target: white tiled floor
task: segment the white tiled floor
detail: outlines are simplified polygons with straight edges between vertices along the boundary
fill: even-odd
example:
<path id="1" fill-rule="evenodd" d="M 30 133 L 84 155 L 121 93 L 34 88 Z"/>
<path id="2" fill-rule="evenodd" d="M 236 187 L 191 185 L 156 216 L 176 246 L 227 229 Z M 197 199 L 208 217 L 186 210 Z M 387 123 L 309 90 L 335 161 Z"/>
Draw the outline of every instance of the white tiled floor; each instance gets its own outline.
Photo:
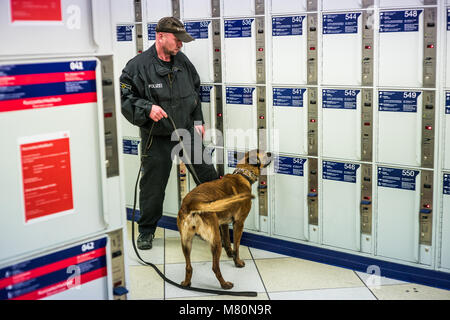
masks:
<path id="1" fill-rule="evenodd" d="M 240 256 L 246 263 L 245 268 L 236 268 L 231 258 L 228 258 L 223 249 L 220 263 L 222 275 L 226 281 L 230 281 L 234 283 L 233 291 L 257 291 L 257 298 L 237 297 L 226 295 L 220 296 L 179 289 L 163 281 L 153 268 L 141 264 L 136 257 L 131 244 L 131 223 L 128 222 L 129 233 L 128 246 L 130 285 L 129 299 L 209 299 L 213 300 L 220 299 L 301 300 L 391 300 L 417 299 L 450 300 L 450 291 L 384 278 L 375 278 L 371 275 L 346 269 L 296 258 L 289 257 L 262 250 L 240 246 Z M 178 231 L 158 228 L 155 237 L 152 250 L 140 251 L 140 255 L 147 261 L 154 263 L 169 278 L 178 283 L 184 280 L 185 270 L 184 256 L 182 254 Z M 222 290 L 212 270 L 211 253 L 209 246 L 206 242 L 196 237 L 194 241 L 191 256 L 193 268 L 192 286 L 197 287 Z"/>

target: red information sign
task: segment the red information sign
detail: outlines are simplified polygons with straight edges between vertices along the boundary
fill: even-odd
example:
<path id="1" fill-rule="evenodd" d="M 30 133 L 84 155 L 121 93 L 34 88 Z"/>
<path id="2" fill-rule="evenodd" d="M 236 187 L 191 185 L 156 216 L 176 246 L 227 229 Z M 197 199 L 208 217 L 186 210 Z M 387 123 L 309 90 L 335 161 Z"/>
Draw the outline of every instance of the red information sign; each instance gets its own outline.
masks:
<path id="1" fill-rule="evenodd" d="M 11 16 L 12 22 L 17 21 L 62 21 L 61 0 L 10 0 L 11 10 Z"/>
<path id="2" fill-rule="evenodd" d="M 38 141 L 20 143 L 20 152 L 22 165 L 23 185 L 25 212 L 25 221 L 28 222 L 33 219 L 69 211 L 73 209 L 73 200 L 71 174 L 69 136 L 67 132 L 63 132 L 50 136 L 46 136 L 45 139 L 37 139 Z M 36 139 L 30 138 L 31 141 Z M 25 141 L 28 139 L 21 139 Z"/>

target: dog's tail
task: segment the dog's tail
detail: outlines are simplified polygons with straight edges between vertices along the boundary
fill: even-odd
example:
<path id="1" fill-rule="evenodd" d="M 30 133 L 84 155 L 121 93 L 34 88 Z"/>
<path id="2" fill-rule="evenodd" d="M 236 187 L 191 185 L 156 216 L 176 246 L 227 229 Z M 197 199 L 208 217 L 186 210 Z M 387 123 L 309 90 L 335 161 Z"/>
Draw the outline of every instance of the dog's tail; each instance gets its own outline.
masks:
<path id="1" fill-rule="evenodd" d="M 239 202 L 249 200 L 255 197 L 250 193 L 241 193 L 235 195 L 214 201 L 210 202 L 198 202 L 193 205 L 190 209 L 191 212 L 198 212 L 196 213 L 205 212 L 220 212 L 228 210 L 231 206 Z"/>

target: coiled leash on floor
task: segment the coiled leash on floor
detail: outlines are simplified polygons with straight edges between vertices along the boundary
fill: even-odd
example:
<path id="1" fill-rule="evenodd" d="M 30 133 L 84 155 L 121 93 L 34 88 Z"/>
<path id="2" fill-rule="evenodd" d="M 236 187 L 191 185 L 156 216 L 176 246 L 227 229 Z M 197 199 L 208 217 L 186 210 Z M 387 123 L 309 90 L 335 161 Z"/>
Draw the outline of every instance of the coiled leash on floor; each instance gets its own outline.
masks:
<path id="1" fill-rule="evenodd" d="M 137 198 L 137 187 L 139 182 L 143 161 L 141 160 L 140 168 L 139 169 L 134 191 L 134 199 L 132 215 L 132 242 L 134 250 L 138 258 L 145 264 L 152 267 L 158 274 L 163 280 L 176 287 L 187 290 L 196 291 L 204 293 L 216 294 L 221 295 L 241 296 L 256 297 L 258 292 L 244 291 L 237 292 L 235 291 L 229 291 L 209 289 L 193 287 L 184 287 L 168 278 L 152 263 L 146 261 L 140 256 L 135 243 L 135 213 Z M 147 153 L 153 141 L 152 132 L 155 123 L 153 123 L 147 141 L 145 149 L 146 153 Z M 175 124 L 169 115 L 168 117 L 182 145 L 182 147 L 185 152 L 185 156 L 189 158 L 185 149 L 184 144 L 182 140 L 178 134 Z M 188 158 L 187 164 L 190 168 L 192 173 L 198 182 L 199 180 L 197 176 L 193 167 Z"/>

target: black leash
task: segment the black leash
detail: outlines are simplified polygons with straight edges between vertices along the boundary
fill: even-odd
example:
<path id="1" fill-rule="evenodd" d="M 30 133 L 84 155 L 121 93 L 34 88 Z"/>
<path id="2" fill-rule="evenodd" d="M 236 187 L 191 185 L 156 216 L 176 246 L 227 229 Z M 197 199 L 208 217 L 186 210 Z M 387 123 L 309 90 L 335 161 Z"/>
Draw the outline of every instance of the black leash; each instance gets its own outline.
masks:
<path id="1" fill-rule="evenodd" d="M 141 158 L 141 162 L 135 186 L 134 193 L 134 199 L 132 215 L 132 242 L 135 253 L 139 259 L 145 264 L 152 267 L 158 274 L 163 280 L 176 287 L 182 289 L 206 293 L 221 295 L 241 296 L 256 297 L 258 292 L 246 291 L 237 292 L 235 291 L 229 291 L 209 289 L 193 287 L 184 287 L 168 278 L 152 263 L 146 261 L 140 256 L 135 243 L 135 213 L 137 198 L 137 189 L 140 177 L 143 162 Z M 155 123 L 153 123 L 147 140 L 145 149 L 146 154 L 152 143 L 153 139 L 151 134 Z M 195 178 L 199 181 L 194 169 L 189 159 L 188 164 Z M 175 131 L 177 130 L 175 125 L 172 119 L 168 116 L 169 120 L 170 120 Z M 181 143 L 184 151 L 185 150 L 183 142 L 177 132 L 177 134 L 179 139 Z M 188 158 L 190 157 L 186 154 L 184 155 Z"/>

